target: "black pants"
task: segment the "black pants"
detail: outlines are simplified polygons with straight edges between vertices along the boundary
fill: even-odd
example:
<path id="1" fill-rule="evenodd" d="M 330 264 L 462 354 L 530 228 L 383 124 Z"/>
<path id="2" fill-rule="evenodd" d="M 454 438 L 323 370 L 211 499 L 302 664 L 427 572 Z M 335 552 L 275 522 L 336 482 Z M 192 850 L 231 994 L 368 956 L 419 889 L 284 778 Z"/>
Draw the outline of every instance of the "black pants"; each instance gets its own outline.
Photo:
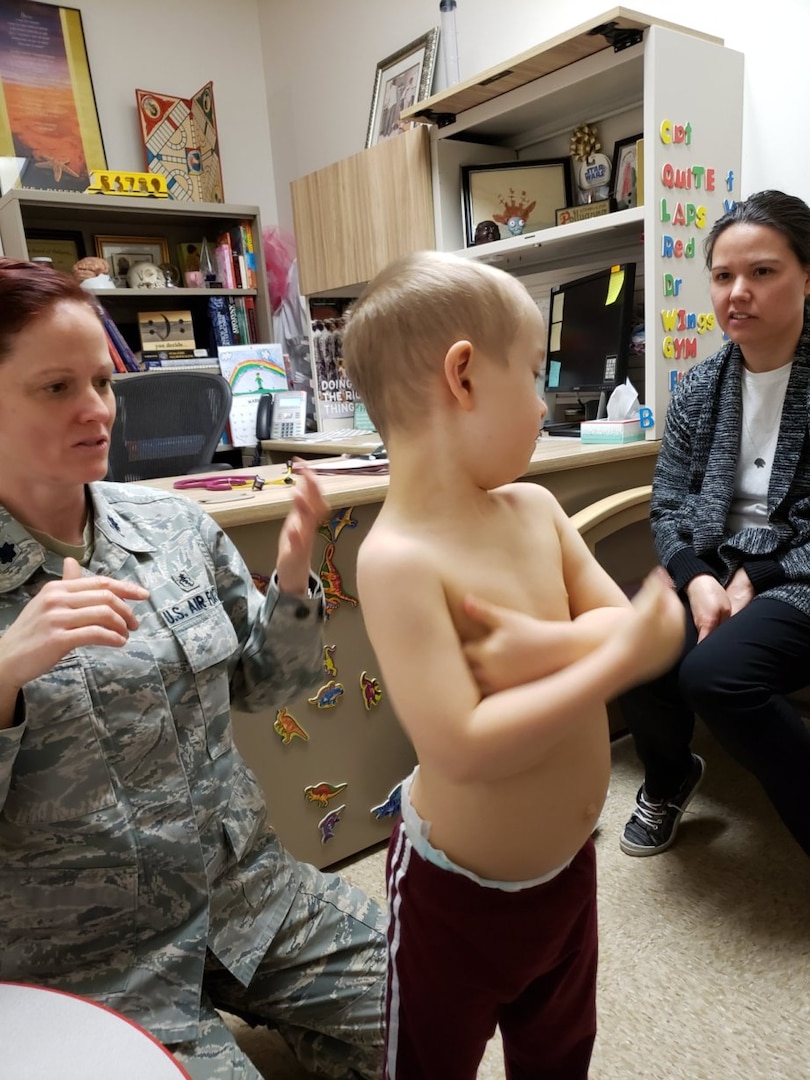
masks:
<path id="1" fill-rule="evenodd" d="M 796 708 L 784 697 L 810 684 L 810 618 L 788 604 L 772 599 L 756 598 L 697 645 L 697 633 L 687 604 L 687 640 L 680 662 L 668 673 L 621 696 L 621 707 L 645 771 L 645 784 L 650 797 L 657 800 L 674 794 L 687 774 L 696 713 L 728 752 L 757 777 L 784 823 L 805 851 L 810 855 L 810 730 Z"/>

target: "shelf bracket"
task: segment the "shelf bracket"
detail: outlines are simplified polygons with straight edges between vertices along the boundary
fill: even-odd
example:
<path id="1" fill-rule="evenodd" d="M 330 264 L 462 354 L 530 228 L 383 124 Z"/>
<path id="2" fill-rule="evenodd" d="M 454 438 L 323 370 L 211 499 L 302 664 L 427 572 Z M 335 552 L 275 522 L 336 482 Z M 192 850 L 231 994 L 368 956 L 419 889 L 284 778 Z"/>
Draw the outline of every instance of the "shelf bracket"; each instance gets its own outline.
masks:
<path id="1" fill-rule="evenodd" d="M 602 35 L 613 48 L 617 52 L 643 41 L 643 30 L 619 27 L 614 19 L 612 21 L 602 24 L 588 31 L 588 35 Z"/>
<path id="2" fill-rule="evenodd" d="M 456 122 L 456 114 L 448 112 L 439 112 L 432 109 L 425 109 L 419 111 L 414 118 L 424 122 L 436 124 L 439 128 L 451 125 Z"/>

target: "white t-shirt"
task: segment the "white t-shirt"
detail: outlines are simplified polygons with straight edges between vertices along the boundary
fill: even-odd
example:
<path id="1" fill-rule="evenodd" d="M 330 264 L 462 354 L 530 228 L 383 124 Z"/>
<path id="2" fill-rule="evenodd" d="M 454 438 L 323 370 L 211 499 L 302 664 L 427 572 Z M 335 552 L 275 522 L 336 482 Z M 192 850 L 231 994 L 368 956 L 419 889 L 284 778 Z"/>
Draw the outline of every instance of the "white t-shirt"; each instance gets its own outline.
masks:
<path id="1" fill-rule="evenodd" d="M 732 534 L 745 527 L 767 527 L 767 495 L 776 448 L 783 405 L 792 367 L 790 363 L 771 371 L 754 372 L 742 367 L 741 375 L 742 393 L 742 417 L 739 452 L 732 500 L 726 524 L 728 531 Z"/>

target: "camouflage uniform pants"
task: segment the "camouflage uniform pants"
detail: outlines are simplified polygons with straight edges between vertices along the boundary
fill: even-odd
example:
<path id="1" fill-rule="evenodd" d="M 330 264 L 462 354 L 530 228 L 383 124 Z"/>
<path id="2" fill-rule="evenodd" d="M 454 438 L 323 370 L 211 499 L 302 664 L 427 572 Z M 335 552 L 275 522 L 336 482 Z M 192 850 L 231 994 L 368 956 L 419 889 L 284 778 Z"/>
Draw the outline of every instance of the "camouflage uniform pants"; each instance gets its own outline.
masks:
<path id="1" fill-rule="evenodd" d="M 261 1080 L 258 1074 L 215 1009 L 233 1013 L 252 1024 L 264 1024 L 278 1030 L 303 1065 L 315 1075 L 342 1080 L 376 1080 L 382 1073 L 382 1022 L 385 981 L 385 915 L 377 903 L 335 875 L 325 875 L 309 865 L 301 865 L 302 880 L 290 911 L 248 987 L 243 987 L 210 953 L 204 980 L 200 1036 L 197 1040 L 168 1047 L 195 1080 Z"/>

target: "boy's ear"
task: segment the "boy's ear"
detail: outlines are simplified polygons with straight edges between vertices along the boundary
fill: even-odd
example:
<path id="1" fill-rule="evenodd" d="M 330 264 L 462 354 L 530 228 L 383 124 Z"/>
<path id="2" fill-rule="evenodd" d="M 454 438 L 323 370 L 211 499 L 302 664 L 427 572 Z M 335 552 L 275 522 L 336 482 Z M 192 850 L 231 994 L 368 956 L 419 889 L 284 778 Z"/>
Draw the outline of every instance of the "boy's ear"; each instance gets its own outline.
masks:
<path id="1" fill-rule="evenodd" d="M 464 409 L 468 409 L 472 407 L 471 369 L 473 348 L 469 341 L 462 340 L 454 343 L 447 352 L 444 361 L 444 374 L 446 383 L 451 394 Z"/>

